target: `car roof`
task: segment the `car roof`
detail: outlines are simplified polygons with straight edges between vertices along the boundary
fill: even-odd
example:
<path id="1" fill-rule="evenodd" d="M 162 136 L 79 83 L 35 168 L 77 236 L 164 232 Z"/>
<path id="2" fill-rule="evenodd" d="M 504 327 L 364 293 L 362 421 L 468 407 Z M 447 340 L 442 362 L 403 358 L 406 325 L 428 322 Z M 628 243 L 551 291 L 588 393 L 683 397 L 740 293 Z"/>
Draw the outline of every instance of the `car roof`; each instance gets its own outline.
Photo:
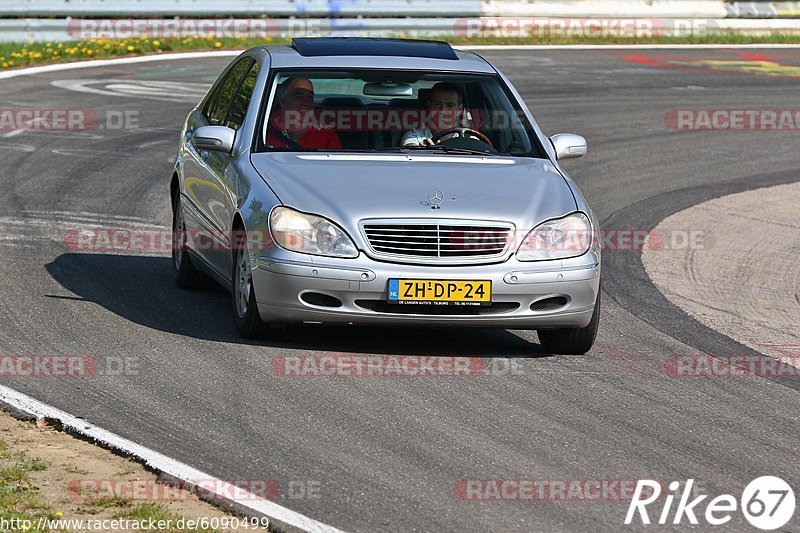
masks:
<path id="1" fill-rule="evenodd" d="M 448 43 L 437 41 L 428 41 L 401 39 L 371 38 L 305 38 L 295 39 L 291 45 L 275 45 L 263 47 L 271 55 L 271 67 L 276 68 L 362 68 L 448 71 L 455 72 L 495 74 L 494 68 L 482 58 L 474 53 L 452 49 Z"/>

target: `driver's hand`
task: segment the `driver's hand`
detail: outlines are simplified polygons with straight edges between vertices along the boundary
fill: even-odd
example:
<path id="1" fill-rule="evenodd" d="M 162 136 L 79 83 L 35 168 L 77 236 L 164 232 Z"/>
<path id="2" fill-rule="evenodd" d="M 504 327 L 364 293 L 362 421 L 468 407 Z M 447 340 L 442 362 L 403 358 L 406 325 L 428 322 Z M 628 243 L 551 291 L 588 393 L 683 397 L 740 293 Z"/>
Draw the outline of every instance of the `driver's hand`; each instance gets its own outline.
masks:
<path id="1" fill-rule="evenodd" d="M 435 144 L 431 138 L 423 138 L 420 142 L 420 146 L 434 146 Z"/>

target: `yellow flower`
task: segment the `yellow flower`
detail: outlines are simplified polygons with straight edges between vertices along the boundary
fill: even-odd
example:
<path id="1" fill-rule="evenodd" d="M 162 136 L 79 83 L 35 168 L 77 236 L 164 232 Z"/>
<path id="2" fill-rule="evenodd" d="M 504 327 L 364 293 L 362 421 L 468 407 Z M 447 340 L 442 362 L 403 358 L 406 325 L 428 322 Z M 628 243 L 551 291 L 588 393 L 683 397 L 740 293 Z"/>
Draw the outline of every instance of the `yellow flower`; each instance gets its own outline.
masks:
<path id="1" fill-rule="evenodd" d="M 56 511 L 56 516 L 59 517 L 63 516 L 63 512 L 62 511 L 58 511 L 57 513 Z"/>
<path id="2" fill-rule="evenodd" d="M 86 53 L 88 55 L 92 55 L 93 53 L 93 51 L 91 50 L 87 50 Z"/>
<path id="3" fill-rule="evenodd" d="M 217 42 L 216 41 L 214 45 L 215 47 L 216 48 L 220 48 L 222 45 L 222 43 L 218 41 Z"/>
<path id="4" fill-rule="evenodd" d="M 159 40 L 154 40 L 152 43 L 153 45 L 158 47 L 161 44 Z"/>
<path id="5" fill-rule="evenodd" d="M 3 62 L 2 64 L 2 68 L 7 68 L 9 67 L 9 63 L 7 62 Z"/>
<path id="6" fill-rule="evenodd" d="M 136 47 L 129 45 L 127 47 L 127 51 L 134 51 Z"/>

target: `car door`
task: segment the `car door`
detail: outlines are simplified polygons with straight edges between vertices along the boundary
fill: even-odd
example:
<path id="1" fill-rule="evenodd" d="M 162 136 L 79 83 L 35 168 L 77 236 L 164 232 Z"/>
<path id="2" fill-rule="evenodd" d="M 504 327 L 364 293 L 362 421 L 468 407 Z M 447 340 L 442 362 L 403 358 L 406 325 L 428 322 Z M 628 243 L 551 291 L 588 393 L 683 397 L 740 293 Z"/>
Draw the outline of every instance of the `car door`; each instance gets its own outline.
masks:
<path id="1" fill-rule="evenodd" d="M 252 58 L 245 57 L 232 66 L 215 88 L 207 103 L 190 122 L 184 142 L 185 153 L 184 164 L 184 183 L 187 200 L 187 229 L 192 237 L 192 247 L 208 265 L 220 276 L 226 279 L 230 276 L 231 260 L 228 251 L 231 247 L 230 236 L 230 225 L 236 205 L 235 181 L 226 172 L 231 162 L 231 155 L 221 152 L 199 151 L 192 145 L 191 138 L 194 129 L 206 125 L 228 126 L 233 124 L 239 127 L 242 122 L 231 115 L 233 120 L 229 120 L 229 113 L 237 114 L 240 105 L 237 96 L 250 72 L 255 70 L 256 61 Z"/>

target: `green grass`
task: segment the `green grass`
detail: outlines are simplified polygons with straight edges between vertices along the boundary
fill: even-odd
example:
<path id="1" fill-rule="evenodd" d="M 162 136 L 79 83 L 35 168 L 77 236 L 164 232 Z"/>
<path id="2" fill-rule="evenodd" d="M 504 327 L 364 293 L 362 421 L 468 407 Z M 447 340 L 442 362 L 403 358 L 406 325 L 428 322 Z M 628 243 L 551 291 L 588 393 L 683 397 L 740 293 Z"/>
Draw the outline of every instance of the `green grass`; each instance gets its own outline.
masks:
<path id="1" fill-rule="evenodd" d="M 48 505 L 39 499 L 39 491 L 32 483 L 29 477 L 30 472 L 46 470 L 48 465 L 41 460 L 28 458 L 22 454 L 11 454 L 5 442 L 0 441 L 0 517 L 9 520 L 30 520 L 34 523 L 42 516 L 52 519 L 57 518 Z"/>
<path id="2" fill-rule="evenodd" d="M 7 69 L 47 63 L 109 58 L 135 55 L 163 53 L 167 52 L 246 48 L 262 44 L 288 41 L 288 39 L 226 39 L 189 38 L 185 39 L 128 39 L 120 40 L 92 39 L 84 41 L 71 41 L 43 43 L 30 41 L 26 43 L 0 43 L 0 69 Z"/>
<path id="3" fill-rule="evenodd" d="M 242 49 L 263 44 L 289 43 L 289 38 L 267 38 L 240 39 L 190 38 L 109 40 L 103 39 L 42 43 L 30 41 L 26 43 L 0 43 L 0 70 L 40 64 L 158 53 L 189 51 Z M 619 38 L 611 37 L 589 38 L 571 38 L 541 35 L 516 38 L 442 36 L 432 39 L 445 40 L 455 45 L 499 45 L 550 44 L 554 45 L 575 44 L 800 44 L 800 35 L 778 34 L 759 36 L 750 36 L 732 32 L 706 36 L 685 37 Z"/>

